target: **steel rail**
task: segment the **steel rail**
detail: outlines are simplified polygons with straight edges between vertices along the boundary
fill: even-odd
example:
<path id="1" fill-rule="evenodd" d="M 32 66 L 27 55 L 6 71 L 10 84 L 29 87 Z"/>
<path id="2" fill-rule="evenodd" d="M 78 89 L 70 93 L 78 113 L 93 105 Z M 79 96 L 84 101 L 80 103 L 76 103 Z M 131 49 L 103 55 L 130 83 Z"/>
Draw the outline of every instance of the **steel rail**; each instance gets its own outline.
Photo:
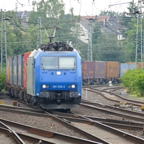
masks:
<path id="1" fill-rule="evenodd" d="M 144 117 L 144 113 L 136 111 L 133 111 L 129 110 L 116 107 L 107 105 L 105 105 L 98 103 L 85 100 L 82 100 L 82 103 L 91 104 L 89 105 L 104 107 L 102 108 L 107 108 L 118 111 L 123 112 L 130 114 L 132 114 L 136 116 L 137 114 L 137 116 L 141 116 Z"/>
<path id="2" fill-rule="evenodd" d="M 0 125 L 2 126 L 0 129 L 2 131 L 8 132 L 6 133 L 18 144 L 25 144 L 25 142 L 23 142 L 23 140 L 14 132 L 16 131 L 14 131 L 9 127 L 7 125 L 0 121 Z"/>
<path id="3" fill-rule="evenodd" d="M 119 116 L 122 116 L 122 118 L 127 118 L 138 121 L 144 122 L 144 118 L 142 116 L 141 118 L 136 116 L 132 116 L 127 114 L 124 114 L 116 112 L 109 110 L 108 110 L 104 108 L 102 108 L 95 106 L 82 103 L 80 105 L 90 108 L 91 108 L 101 111 L 112 114 Z"/>
<path id="4" fill-rule="evenodd" d="M 110 94 L 112 94 L 119 97 L 120 98 L 134 103 L 128 103 L 127 101 L 127 104 L 137 106 L 141 107 L 139 106 L 144 105 L 144 103 L 137 101 L 132 100 L 125 98 L 122 97 L 116 94 L 111 92 L 103 91 L 104 92 Z M 93 92 L 98 94 L 102 96 L 106 99 L 114 102 L 120 103 L 122 101 L 115 100 L 108 97 L 101 93 L 102 92 L 94 89 L 87 89 L 87 91 Z M 137 102 L 142 104 L 140 105 L 141 104 L 136 104 L 138 103 Z"/>
<path id="5" fill-rule="evenodd" d="M 53 138 L 58 137 L 62 139 L 67 139 L 65 140 L 73 141 L 77 143 L 78 141 L 78 143 L 93 144 L 102 144 L 100 143 L 95 141 L 84 139 L 79 138 L 72 136 L 70 136 L 54 132 L 48 131 L 33 127 L 30 126 L 17 123 L 2 119 L 0 119 L 3 122 L 10 126 L 12 126 L 18 128 L 27 130 L 28 132 L 34 134 L 49 138 Z M 22 134 L 21 132 L 17 132 L 18 135 L 22 138 L 30 140 L 35 140 L 33 141 L 37 142 L 41 139 L 33 137 L 28 135 L 29 134 Z M 52 142 L 46 141 L 45 142 L 50 143 L 54 144 Z M 41 141 L 44 142 L 44 139 Z"/>
<path id="6" fill-rule="evenodd" d="M 131 125 L 133 124 L 128 125 L 130 124 L 121 123 L 117 123 L 111 122 L 102 121 L 98 120 L 102 123 L 110 126 L 122 128 L 132 129 L 136 129 L 141 130 L 143 129 L 143 125 L 141 123 L 141 126 Z M 66 120 L 67 120 L 70 124 L 72 120 L 72 122 L 77 122 L 91 124 L 92 126 L 93 122 L 91 122 L 85 119 L 79 118 L 75 118 L 65 117 L 59 116 L 59 118 L 62 118 Z"/>
<path id="7" fill-rule="evenodd" d="M 23 107 L 16 106 L 12 106 L 0 105 L 0 109 L 8 109 L 10 111 L 16 110 L 17 111 L 24 111 L 33 112 L 44 113 L 46 112 L 40 109 L 27 108 Z"/>
<path id="8" fill-rule="evenodd" d="M 115 134 L 119 134 L 118 135 L 130 140 L 134 142 L 137 142 L 139 144 L 143 144 L 144 143 L 144 139 L 138 137 L 131 134 L 125 132 L 117 129 L 109 126 L 105 124 L 103 124 L 97 121 L 95 121 L 86 117 L 83 118 L 85 118 L 95 123 L 93 124 L 100 127 L 101 127 Z"/>
<path id="9" fill-rule="evenodd" d="M 82 134 L 92 140 L 95 141 L 106 144 L 108 144 L 110 143 L 106 141 L 93 135 L 89 133 L 74 126 L 67 122 L 68 121 L 63 120 L 56 116 L 49 113 L 47 114 L 51 115 L 52 118 L 57 121 L 63 124 L 69 128 L 74 130 L 80 133 L 81 134 Z"/>
<path id="10" fill-rule="evenodd" d="M 140 129 L 142 130 L 144 123 L 136 122 L 128 121 L 124 121 L 112 119 L 101 118 L 99 117 L 85 116 L 86 117 L 91 119 L 94 120 L 101 122 L 101 123 L 116 127 L 119 127 L 133 129 Z M 83 118 L 80 117 L 82 117 L 81 115 L 77 116 L 71 114 L 71 116 L 68 114 L 67 116 L 66 114 L 64 115 L 60 113 L 58 114 L 57 112 L 57 115 L 59 118 L 67 120 L 70 124 L 72 120 L 74 122 L 79 122 L 84 123 L 93 124 L 92 122 Z"/>
<path id="11" fill-rule="evenodd" d="M 82 116 L 80 115 L 78 116 L 82 118 L 81 120 L 84 122 L 86 122 L 93 125 L 97 126 L 101 128 L 109 131 L 122 137 L 128 138 L 128 139 L 132 141 L 137 142 L 140 144 L 143 144 L 144 143 L 144 139 L 140 138 L 125 132 L 112 127 L 111 126 L 123 127 L 130 128 L 131 128 L 131 126 L 119 124 L 108 123 L 108 122 L 103 123 L 93 120 L 86 116 Z M 142 127 L 135 126 L 132 128 L 138 129 L 142 129 Z M 72 120 L 72 118 L 68 117 L 69 118 L 64 118 L 67 120 Z M 73 119 L 76 120 L 76 119 L 77 118 Z"/>
<path id="12" fill-rule="evenodd" d="M 87 117 L 94 120 L 99 121 L 103 123 L 104 122 L 109 122 L 123 124 L 132 125 L 143 126 L 144 124 L 144 123 L 140 122 L 130 121 L 119 120 L 115 119 L 111 119 L 99 117 L 91 116 L 85 116 Z M 83 118 L 80 117 L 84 115 L 74 114 L 70 113 L 72 114 L 67 113 L 55 112 L 52 113 L 56 115 L 60 118 L 69 119 L 75 121 L 80 121 L 86 123 L 84 122 L 89 122 Z"/>
<path id="13" fill-rule="evenodd" d="M 77 128 L 77 127 L 74 126 L 66 122 L 66 121 L 59 118 L 47 112 L 45 113 L 40 113 L 32 112 L 24 111 L 20 111 L 15 109 L 13 110 L 1 108 L 1 110 L 6 111 L 10 112 L 8 111 L 15 112 L 23 114 L 28 114 L 36 116 L 40 116 L 52 118 L 54 120 L 66 126 L 67 128 L 72 129 L 77 132 L 83 135 L 91 140 L 99 142 L 106 144 L 110 144 L 104 140 L 93 135 L 89 133 L 87 133 L 87 132 Z"/>
<path id="14" fill-rule="evenodd" d="M 133 100 L 128 98 L 123 97 L 115 93 L 116 90 L 123 89 L 124 87 L 119 87 L 117 88 L 117 87 L 116 88 L 111 88 L 111 87 L 110 88 L 102 89 L 102 90 L 100 90 L 100 92 L 105 92 L 105 93 L 111 94 L 111 95 L 114 95 L 122 99 L 130 102 L 134 102 L 134 103 L 132 103 L 133 105 L 135 105 L 135 106 L 141 106 L 141 105 L 144 105 L 144 102 L 142 102 L 138 100 Z M 105 90 L 113 89 L 112 91 L 109 92 Z M 95 88 L 92 87 L 89 88 L 95 90 Z M 139 104 L 136 104 L 139 103 Z M 130 104 L 131 104 L 131 103 Z"/>

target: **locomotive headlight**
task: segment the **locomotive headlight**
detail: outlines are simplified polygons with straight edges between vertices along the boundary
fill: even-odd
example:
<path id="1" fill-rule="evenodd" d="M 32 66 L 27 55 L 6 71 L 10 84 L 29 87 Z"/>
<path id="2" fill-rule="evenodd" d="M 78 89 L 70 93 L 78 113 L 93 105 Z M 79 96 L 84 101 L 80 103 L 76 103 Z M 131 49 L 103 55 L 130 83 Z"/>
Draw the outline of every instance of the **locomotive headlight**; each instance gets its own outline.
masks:
<path id="1" fill-rule="evenodd" d="M 75 88 L 75 85 L 70 86 L 73 88 Z"/>
<path id="2" fill-rule="evenodd" d="M 59 71 L 56 72 L 57 75 L 61 75 L 61 72 Z"/>
<path id="3" fill-rule="evenodd" d="M 42 88 L 49 88 L 49 85 L 42 85 Z"/>
<path id="4" fill-rule="evenodd" d="M 46 85 L 42 85 L 42 88 L 46 88 L 47 86 Z"/>

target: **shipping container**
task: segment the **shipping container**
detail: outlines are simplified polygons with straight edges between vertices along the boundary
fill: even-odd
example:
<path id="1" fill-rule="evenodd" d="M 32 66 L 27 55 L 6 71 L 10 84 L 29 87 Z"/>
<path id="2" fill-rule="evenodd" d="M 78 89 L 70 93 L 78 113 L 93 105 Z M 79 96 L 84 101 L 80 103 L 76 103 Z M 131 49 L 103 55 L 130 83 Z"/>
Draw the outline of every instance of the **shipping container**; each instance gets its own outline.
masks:
<path id="1" fill-rule="evenodd" d="M 105 79 L 106 77 L 106 62 L 98 61 L 100 62 L 95 62 L 95 76 L 93 77 L 97 78 L 101 78 Z"/>
<path id="2" fill-rule="evenodd" d="M 110 80 L 119 78 L 119 62 L 106 62 L 106 77 L 108 81 Z"/>
<path id="3" fill-rule="evenodd" d="M 23 86 L 23 55 L 18 55 L 18 86 L 24 87 Z"/>
<path id="4" fill-rule="evenodd" d="M 30 52 L 26 52 L 28 53 L 24 53 L 23 58 L 23 86 L 26 90 L 27 84 L 27 59 L 30 54 Z"/>
<path id="5" fill-rule="evenodd" d="M 10 58 L 7 58 L 6 71 L 6 83 L 8 83 L 9 85 L 10 81 Z"/>
<path id="6" fill-rule="evenodd" d="M 136 64 L 134 62 L 131 62 L 127 63 L 121 63 L 120 66 L 120 78 L 123 74 L 127 73 L 125 72 L 131 69 L 136 69 Z"/>
<path id="7" fill-rule="evenodd" d="M 126 72 L 127 71 L 129 70 L 129 64 L 127 63 L 121 63 L 120 66 L 120 77 L 124 75 Z"/>
<path id="8" fill-rule="evenodd" d="M 130 63 L 129 65 L 129 69 L 136 69 L 136 63 Z"/>
<path id="9" fill-rule="evenodd" d="M 83 79 L 85 79 L 94 78 L 95 74 L 95 62 L 85 61 L 83 61 L 82 64 L 82 75 Z"/>
<path id="10" fill-rule="evenodd" d="M 143 70 L 144 68 L 144 63 L 138 62 L 137 65 L 137 69 L 140 69 L 142 67 Z"/>
<path id="11" fill-rule="evenodd" d="M 10 57 L 10 84 L 13 85 L 13 80 L 14 82 L 13 77 L 13 57 Z"/>
<path id="12" fill-rule="evenodd" d="M 14 82 L 13 83 L 14 85 L 18 85 L 18 56 L 15 56 L 13 59 L 13 76 Z"/>

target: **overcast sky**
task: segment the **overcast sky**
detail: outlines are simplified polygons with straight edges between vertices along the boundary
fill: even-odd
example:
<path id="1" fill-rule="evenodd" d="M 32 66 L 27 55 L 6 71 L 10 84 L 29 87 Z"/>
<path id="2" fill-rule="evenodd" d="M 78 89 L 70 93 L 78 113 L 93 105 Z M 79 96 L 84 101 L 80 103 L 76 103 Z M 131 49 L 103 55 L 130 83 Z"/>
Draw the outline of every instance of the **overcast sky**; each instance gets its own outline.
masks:
<path id="1" fill-rule="evenodd" d="M 99 14 L 101 10 L 111 10 L 119 12 L 126 11 L 128 4 L 122 4 L 124 3 L 133 1 L 131 0 L 63 0 L 63 1 L 65 4 L 65 12 L 68 13 L 70 8 L 74 7 L 74 13 L 75 15 L 79 15 L 79 14 L 84 16 L 85 15 L 95 15 Z M 32 0 L 1 0 L 0 4 L 0 8 L 4 10 L 14 10 L 16 8 L 16 4 L 17 2 L 18 10 L 21 11 L 27 10 L 27 11 L 31 10 L 32 6 L 31 7 Z M 115 4 L 114 6 L 110 6 L 110 7 L 108 6 L 113 4 Z M 133 0 L 136 2 L 139 0 Z M 23 4 L 23 6 L 19 5 L 22 4 Z M 35 1 L 39 1 L 41 0 L 37 0 Z M 115 5 L 118 4 L 120 5 Z"/>

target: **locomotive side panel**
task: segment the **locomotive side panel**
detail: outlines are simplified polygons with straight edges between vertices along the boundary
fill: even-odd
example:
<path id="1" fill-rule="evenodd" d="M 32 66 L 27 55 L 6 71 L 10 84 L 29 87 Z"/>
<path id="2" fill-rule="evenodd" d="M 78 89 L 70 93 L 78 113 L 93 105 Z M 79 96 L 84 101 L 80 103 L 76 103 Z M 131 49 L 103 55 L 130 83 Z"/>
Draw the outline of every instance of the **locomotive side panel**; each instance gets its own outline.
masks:
<path id="1" fill-rule="evenodd" d="M 83 79 L 94 78 L 95 74 L 95 62 L 87 61 L 83 61 L 82 64 L 82 75 Z"/>
<path id="2" fill-rule="evenodd" d="M 114 79 L 119 78 L 119 62 L 106 62 L 106 76 L 107 80 L 111 80 Z"/>
<path id="3" fill-rule="evenodd" d="M 101 78 L 105 79 L 106 77 L 106 62 L 95 62 L 95 78 Z"/>
<path id="4" fill-rule="evenodd" d="M 23 84 L 23 55 L 18 55 L 18 86 L 21 86 L 22 88 Z"/>
<path id="5" fill-rule="evenodd" d="M 28 58 L 27 61 L 27 94 L 29 94 L 33 96 L 34 96 L 34 92 L 35 94 L 34 89 L 34 59 L 32 58 Z"/>

